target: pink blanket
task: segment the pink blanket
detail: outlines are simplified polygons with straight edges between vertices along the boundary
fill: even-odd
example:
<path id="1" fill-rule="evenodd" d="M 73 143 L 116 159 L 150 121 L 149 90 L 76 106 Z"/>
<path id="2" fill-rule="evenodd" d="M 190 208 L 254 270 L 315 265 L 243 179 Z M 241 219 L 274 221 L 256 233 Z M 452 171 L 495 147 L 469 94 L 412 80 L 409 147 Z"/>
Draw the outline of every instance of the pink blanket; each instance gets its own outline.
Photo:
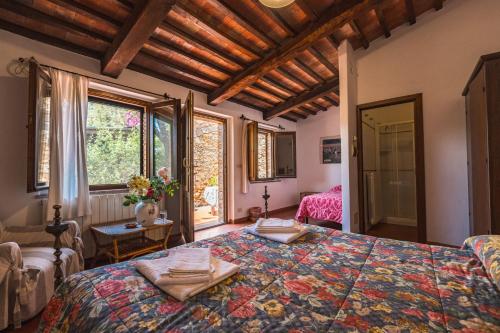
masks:
<path id="1" fill-rule="evenodd" d="M 295 218 L 302 223 L 307 216 L 318 220 L 331 221 L 342 223 L 342 196 L 341 185 L 338 185 L 327 192 L 306 196 L 302 200 Z"/>

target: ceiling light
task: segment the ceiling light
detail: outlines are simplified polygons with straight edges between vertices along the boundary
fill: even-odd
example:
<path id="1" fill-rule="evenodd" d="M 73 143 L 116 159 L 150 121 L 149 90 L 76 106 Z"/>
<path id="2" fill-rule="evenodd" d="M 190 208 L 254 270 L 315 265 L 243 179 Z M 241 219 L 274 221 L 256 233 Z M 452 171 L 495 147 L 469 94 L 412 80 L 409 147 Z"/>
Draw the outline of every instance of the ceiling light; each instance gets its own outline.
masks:
<path id="1" fill-rule="evenodd" d="M 259 0 L 262 4 L 268 7 L 273 8 L 280 8 L 285 7 L 289 5 L 295 1 L 293 0 Z"/>

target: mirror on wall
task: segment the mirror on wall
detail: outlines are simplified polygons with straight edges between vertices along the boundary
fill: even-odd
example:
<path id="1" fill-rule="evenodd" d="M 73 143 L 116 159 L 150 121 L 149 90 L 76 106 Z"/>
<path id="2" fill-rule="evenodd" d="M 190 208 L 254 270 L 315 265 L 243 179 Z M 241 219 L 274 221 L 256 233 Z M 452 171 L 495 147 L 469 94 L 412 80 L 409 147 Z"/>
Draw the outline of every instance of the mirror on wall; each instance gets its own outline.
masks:
<path id="1" fill-rule="evenodd" d="M 296 137 L 295 132 L 275 132 L 276 160 L 276 177 L 283 178 L 296 178 Z"/>
<path id="2" fill-rule="evenodd" d="M 296 178 L 296 141 L 295 132 L 276 132 L 256 122 L 252 122 L 247 125 L 248 141 L 248 168 L 250 181 L 260 181 L 273 180 L 279 178 Z"/>

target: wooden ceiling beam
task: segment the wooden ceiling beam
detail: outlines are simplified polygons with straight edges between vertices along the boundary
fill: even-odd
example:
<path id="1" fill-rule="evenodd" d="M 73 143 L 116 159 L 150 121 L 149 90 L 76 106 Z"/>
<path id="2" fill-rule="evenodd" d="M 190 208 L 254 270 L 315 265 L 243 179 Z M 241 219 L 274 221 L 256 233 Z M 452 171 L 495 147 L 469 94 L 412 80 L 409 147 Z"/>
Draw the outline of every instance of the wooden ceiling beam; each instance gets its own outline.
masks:
<path id="1" fill-rule="evenodd" d="M 265 6 L 258 0 L 252 0 L 253 3 L 263 11 L 266 15 L 272 19 L 275 24 L 276 24 L 284 31 L 290 36 L 294 36 L 296 33 L 295 29 L 291 26 L 280 16 L 271 9 L 269 7 Z"/>
<path id="2" fill-rule="evenodd" d="M 103 74 L 116 78 L 131 62 L 162 21 L 175 2 L 175 0 L 152 0 L 146 1 L 144 0 L 136 5 L 130 17 L 125 23 L 115 37 L 112 43 L 101 62 L 101 70 Z"/>
<path id="3" fill-rule="evenodd" d="M 289 121 L 296 122 L 297 122 L 297 119 L 290 117 L 286 115 L 281 115 L 283 116 L 279 116 L 282 118 Z"/>
<path id="4" fill-rule="evenodd" d="M 121 26 L 122 22 L 110 15 L 103 14 L 102 12 L 96 10 L 89 5 L 84 4 L 79 1 L 69 0 L 49 0 L 52 2 L 57 4 L 70 10 L 86 12 L 92 16 L 97 17 L 112 24 L 116 26 Z"/>
<path id="5" fill-rule="evenodd" d="M 296 96 L 289 99 L 285 102 L 280 104 L 271 110 L 267 111 L 264 116 L 265 120 L 269 120 L 275 117 L 286 113 L 293 109 L 299 107 L 327 94 L 332 90 L 338 88 L 339 84 L 338 78 L 335 78 L 317 86 L 314 89 L 306 91 Z"/>
<path id="6" fill-rule="evenodd" d="M 302 114 L 306 112 L 302 112 L 299 110 L 290 110 L 292 111 L 288 112 L 295 116 L 301 119 L 306 119 L 308 115 Z"/>
<path id="7" fill-rule="evenodd" d="M 409 24 L 412 25 L 416 23 L 416 16 L 414 7 L 413 0 L 405 0 L 405 4 L 408 20 Z"/>
<path id="8" fill-rule="evenodd" d="M 298 108 L 300 110 L 305 113 L 309 114 L 310 115 L 315 115 L 318 113 L 316 112 L 311 110 L 305 107 L 302 106 Z"/>
<path id="9" fill-rule="evenodd" d="M 366 49 L 368 48 L 370 43 L 361 29 L 360 25 L 359 24 L 356 19 L 355 19 L 351 21 L 350 25 L 353 30 L 357 36 L 361 43 L 364 49 Z"/>
<path id="10" fill-rule="evenodd" d="M 443 8 L 443 0 L 434 0 L 434 7 L 436 11 L 437 11 Z"/>
<path id="11" fill-rule="evenodd" d="M 294 82 L 298 84 L 304 88 L 304 89 L 308 88 L 308 84 L 300 78 L 290 72 L 282 67 L 281 67 L 273 69 L 275 70 L 275 71 L 289 80 Z"/>
<path id="12" fill-rule="evenodd" d="M 211 0 L 211 2 L 215 3 L 222 7 L 226 9 L 225 14 L 230 17 L 247 30 L 270 46 L 273 47 L 277 45 L 277 41 L 276 41 L 269 37 L 269 35 L 263 30 L 260 27 L 256 26 L 245 17 L 237 13 L 231 5 L 231 3 L 234 3 L 234 0 Z"/>
<path id="13" fill-rule="evenodd" d="M 189 34 L 167 22 L 163 22 L 159 28 L 172 34 L 182 39 L 193 46 L 211 54 L 212 55 L 232 65 L 237 67 L 244 68 L 245 64 L 240 60 L 230 55 L 224 55 L 222 51 L 215 48 L 211 46 L 197 37 Z"/>
<path id="14" fill-rule="evenodd" d="M 385 37 L 387 38 L 391 37 L 391 33 L 390 29 L 387 24 L 384 13 L 383 12 L 383 8 L 380 6 L 382 5 L 379 5 L 375 7 L 375 11 L 376 17 L 381 28 L 383 32 Z"/>
<path id="15" fill-rule="evenodd" d="M 322 96 L 323 100 L 324 99 L 332 105 L 335 106 L 339 106 L 339 103 L 335 100 L 329 96 L 327 95 Z"/>
<path id="16" fill-rule="evenodd" d="M 267 83 L 268 84 L 276 86 L 279 89 L 293 96 L 294 96 L 298 93 L 285 85 L 280 82 L 273 79 L 274 78 L 266 77 L 261 77 L 260 80 Z"/>
<path id="17" fill-rule="evenodd" d="M 263 85 L 258 82 L 255 82 L 253 86 L 254 88 L 259 89 L 272 96 L 277 99 L 281 101 L 283 101 L 287 98 L 280 95 L 279 95 L 275 92 L 267 87 Z"/>
<path id="18" fill-rule="evenodd" d="M 340 75 L 339 74 L 337 67 L 328 60 L 315 46 L 311 46 L 309 50 L 316 59 L 321 63 L 331 72 L 336 76 Z"/>
<path id="19" fill-rule="evenodd" d="M 329 41 L 333 48 L 338 49 L 338 48 L 340 44 L 340 42 L 334 37 L 336 36 L 330 35 L 325 38 Z"/>
<path id="20" fill-rule="evenodd" d="M 310 104 L 315 107 L 321 111 L 327 111 L 327 108 L 316 102 L 311 102 Z"/>
<path id="21" fill-rule="evenodd" d="M 373 8 L 375 4 L 375 0 L 345 0 L 327 9 L 324 14 L 297 35 L 268 53 L 261 59 L 257 61 L 238 74 L 208 96 L 208 102 L 214 106 L 235 95 L 246 87 L 252 84 L 268 72 L 284 64 L 294 58 L 301 52 L 308 48 L 320 39 L 326 37 L 339 28 L 350 22 L 360 14 Z"/>
<path id="22" fill-rule="evenodd" d="M 165 51 L 169 52 L 176 53 L 188 59 L 191 59 L 203 65 L 220 72 L 226 75 L 230 76 L 234 73 L 222 67 L 215 63 L 208 61 L 208 59 L 200 57 L 192 53 L 189 53 L 172 44 L 163 41 L 156 38 L 151 38 L 146 44 Z"/>
<path id="23" fill-rule="evenodd" d="M 324 78 L 322 77 L 314 71 L 306 64 L 298 58 L 296 58 L 292 60 L 293 63 L 303 71 L 319 83 L 320 83 L 324 82 Z"/>
<path id="24" fill-rule="evenodd" d="M 250 41 L 244 40 L 235 37 L 229 33 L 227 28 L 220 22 L 208 13 L 207 13 L 201 8 L 199 8 L 188 2 L 183 0 L 177 0 L 175 7 L 176 12 L 189 20 L 188 15 L 192 17 L 191 21 L 193 22 L 201 28 L 208 31 L 219 39 L 227 41 L 240 51 L 250 58 L 257 59 L 261 57 L 262 50 L 256 45 Z"/>
<path id="25" fill-rule="evenodd" d="M 303 0 L 295 0 L 295 2 L 304 13 L 308 16 L 310 21 L 313 21 L 317 19 L 318 17 L 315 11 Z"/>
<path id="26" fill-rule="evenodd" d="M 259 111 L 263 113 L 267 112 L 267 109 L 257 106 L 253 104 L 248 103 L 236 97 L 232 97 L 229 101 L 255 110 Z"/>

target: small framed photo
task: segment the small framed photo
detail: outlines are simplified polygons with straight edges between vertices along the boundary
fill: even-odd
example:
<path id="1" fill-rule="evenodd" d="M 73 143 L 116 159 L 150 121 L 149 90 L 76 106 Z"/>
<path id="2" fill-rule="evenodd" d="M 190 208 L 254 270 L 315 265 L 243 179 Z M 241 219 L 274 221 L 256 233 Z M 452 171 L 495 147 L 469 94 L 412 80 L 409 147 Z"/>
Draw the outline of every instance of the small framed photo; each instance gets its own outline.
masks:
<path id="1" fill-rule="evenodd" d="M 337 137 L 322 137 L 320 140 L 320 146 L 321 160 L 322 164 L 337 164 L 341 163 L 341 141 L 340 137 L 336 136 Z"/>

